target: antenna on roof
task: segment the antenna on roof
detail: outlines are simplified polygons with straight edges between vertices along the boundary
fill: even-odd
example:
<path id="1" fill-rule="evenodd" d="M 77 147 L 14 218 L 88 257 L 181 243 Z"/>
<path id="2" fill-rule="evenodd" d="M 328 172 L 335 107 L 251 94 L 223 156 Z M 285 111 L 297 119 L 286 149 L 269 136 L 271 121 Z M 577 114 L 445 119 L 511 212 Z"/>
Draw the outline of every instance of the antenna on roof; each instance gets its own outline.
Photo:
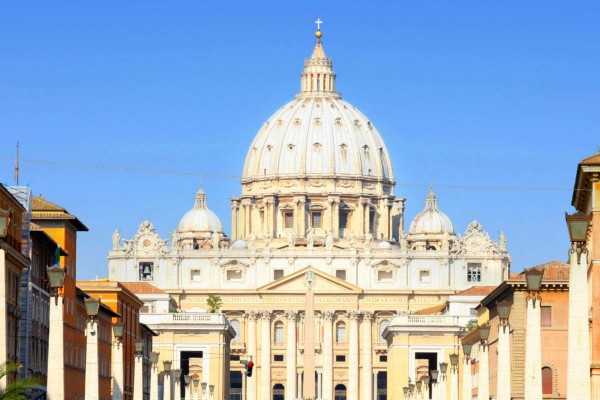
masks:
<path id="1" fill-rule="evenodd" d="M 15 165 L 14 168 L 14 179 L 17 186 L 18 186 L 19 182 L 19 143 L 17 140 L 16 147 Z"/>

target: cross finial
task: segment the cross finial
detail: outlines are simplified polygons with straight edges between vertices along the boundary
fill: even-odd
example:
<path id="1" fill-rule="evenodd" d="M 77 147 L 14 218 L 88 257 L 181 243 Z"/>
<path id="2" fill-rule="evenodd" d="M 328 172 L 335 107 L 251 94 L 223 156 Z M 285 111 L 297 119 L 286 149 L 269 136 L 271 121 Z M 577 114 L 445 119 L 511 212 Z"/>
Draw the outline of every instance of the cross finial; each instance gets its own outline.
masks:
<path id="1" fill-rule="evenodd" d="M 322 19 L 321 21 L 319 17 L 315 22 L 316 25 L 317 23 L 317 28 L 320 32 L 320 26 L 323 22 Z"/>

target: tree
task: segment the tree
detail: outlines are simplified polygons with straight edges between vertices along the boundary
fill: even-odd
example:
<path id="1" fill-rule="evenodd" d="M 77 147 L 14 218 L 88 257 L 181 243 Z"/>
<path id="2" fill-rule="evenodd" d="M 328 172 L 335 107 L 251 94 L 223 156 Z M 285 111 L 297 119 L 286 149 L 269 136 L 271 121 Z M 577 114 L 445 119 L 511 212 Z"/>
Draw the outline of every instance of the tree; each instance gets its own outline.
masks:
<path id="1" fill-rule="evenodd" d="M 222 299 L 219 295 L 210 294 L 207 299 L 208 312 L 211 313 L 218 313 L 222 305 Z"/>
<path id="2" fill-rule="evenodd" d="M 0 391 L 0 400 L 25 400 L 29 398 L 27 394 L 27 390 L 39 384 L 35 379 L 29 378 L 25 378 L 23 379 L 19 379 L 8 384 L 4 390 Z M 20 366 L 16 364 L 5 364 L 0 366 L 0 379 L 16 371 Z"/>
<path id="3" fill-rule="evenodd" d="M 478 326 L 477 321 L 478 320 L 472 319 L 466 324 L 465 328 L 468 332 L 474 329 Z"/>

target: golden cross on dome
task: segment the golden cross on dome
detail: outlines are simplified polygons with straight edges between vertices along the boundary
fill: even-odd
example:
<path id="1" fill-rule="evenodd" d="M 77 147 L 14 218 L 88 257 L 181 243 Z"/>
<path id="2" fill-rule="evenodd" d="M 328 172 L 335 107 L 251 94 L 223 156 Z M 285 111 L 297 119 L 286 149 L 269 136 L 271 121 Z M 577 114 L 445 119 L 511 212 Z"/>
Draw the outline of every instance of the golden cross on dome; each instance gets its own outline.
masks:
<path id="1" fill-rule="evenodd" d="M 319 17 L 315 22 L 316 25 L 317 23 L 317 28 L 320 32 L 320 26 L 323 22 L 322 19 L 321 21 Z"/>

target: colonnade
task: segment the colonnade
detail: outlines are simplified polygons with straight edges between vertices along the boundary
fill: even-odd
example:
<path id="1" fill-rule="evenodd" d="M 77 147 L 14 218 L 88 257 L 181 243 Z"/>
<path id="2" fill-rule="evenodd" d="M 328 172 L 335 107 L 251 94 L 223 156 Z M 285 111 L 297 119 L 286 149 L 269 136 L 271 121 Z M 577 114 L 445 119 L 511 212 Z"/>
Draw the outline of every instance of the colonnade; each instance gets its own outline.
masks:
<path id="1" fill-rule="evenodd" d="M 288 311 L 276 314 L 271 311 L 252 311 L 245 314 L 246 324 L 247 355 L 258 361 L 255 365 L 255 374 L 246 380 L 246 400 L 270 399 L 273 386 L 279 382 L 285 385 L 285 399 L 310 397 L 322 400 L 333 400 L 335 387 L 334 381 L 346 385 L 348 400 L 366 400 L 375 398 L 376 373 L 373 369 L 373 348 L 372 343 L 373 313 L 352 310 L 345 313 L 336 313 L 328 310 L 316 313 L 321 322 L 322 335 L 313 338 L 316 348 L 321 350 L 321 355 L 317 358 L 317 362 L 304 360 L 307 355 L 298 345 L 312 341 L 298 333 L 299 323 L 304 316 L 296 311 Z M 286 320 L 287 326 L 285 349 L 285 382 L 273 376 L 272 360 L 273 356 L 273 324 L 276 315 Z M 337 346 L 334 342 L 335 322 L 346 322 L 347 342 L 345 337 L 338 354 L 348 356 L 344 368 L 347 372 L 347 380 L 339 377 L 334 378 L 334 359 Z M 316 393 L 306 393 L 303 382 L 309 375 L 316 376 Z M 257 355 L 257 344 L 260 339 L 260 351 Z M 260 331 L 258 324 L 260 319 Z"/>

